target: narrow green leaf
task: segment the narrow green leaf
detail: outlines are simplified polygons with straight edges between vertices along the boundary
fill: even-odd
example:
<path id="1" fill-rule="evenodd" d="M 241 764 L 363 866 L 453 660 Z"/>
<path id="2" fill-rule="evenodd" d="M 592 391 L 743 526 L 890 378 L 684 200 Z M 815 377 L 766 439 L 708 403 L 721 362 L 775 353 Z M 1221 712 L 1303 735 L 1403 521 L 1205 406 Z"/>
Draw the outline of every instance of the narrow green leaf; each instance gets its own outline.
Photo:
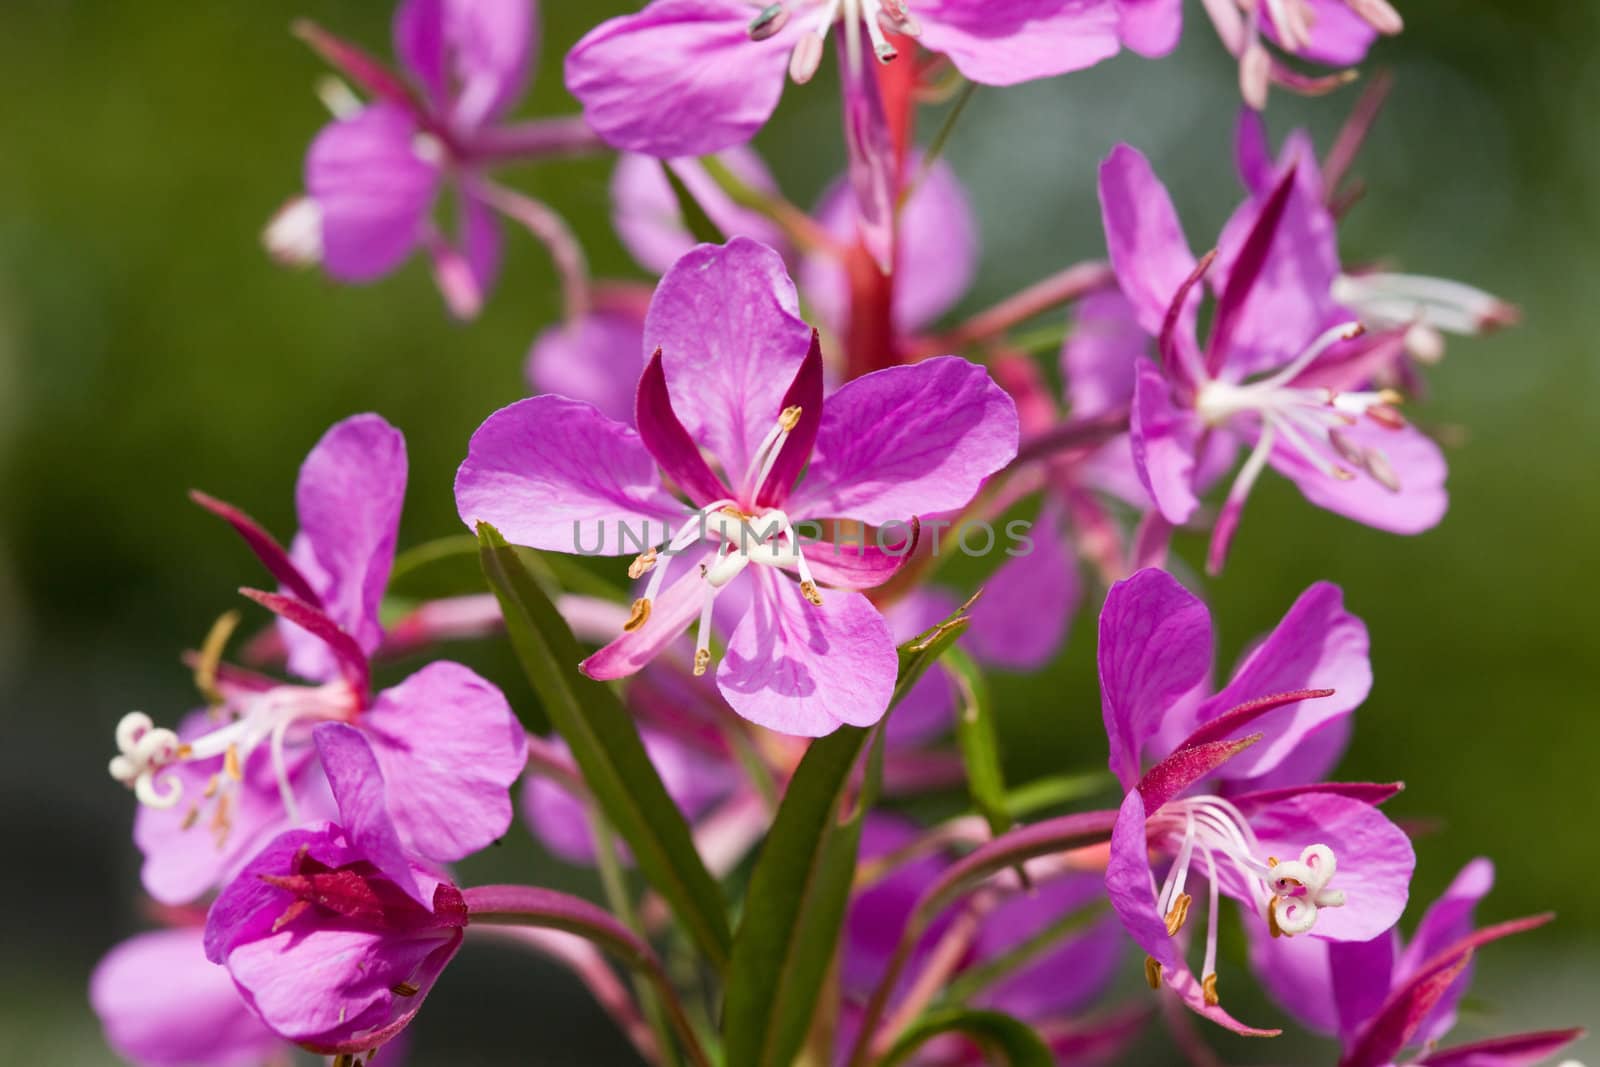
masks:
<path id="1" fill-rule="evenodd" d="M 582 656 L 579 645 L 540 583 L 533 577 L 520 554 L 488 523 L 479 523 L 480 558 L 486 578 L 498 598 L 512 645 L 550 720 L 568 744 L 590 790 L 609 821 L 628 844 L 644 877 L 664 896 L 705 956 L 720 971 L 726 967 L 732 942 L 721 892 L 696 852 L 688 824 L 670 798 L 644 748 L 632 720 L 610 687 L 585 678 L 577 668 Z"/>
<path id="2" fill-rule="evenodd" d="M 666 160 L 661 160 L 662 170 L 673 191 L 684 223 L 697 242 L 713 244 L 723 244 L 726 238 L 683 181 Z"/>
<path id="3" fill-rule="evenodd" d="M 1054 1059 L 1048 1047 L 1030 1027 L 1011 1016 L 996 1012 L 969 1010 L 952 1010 L 927 1015 L 903 1033 L 892 1049 L 879 1063 L 878 1067 L 888 1067 L 907 1062 L 917 1050 L 935 1037 L 958 1033 L 972 1038 L 989 1052 L 998 1053 L 1009 1067 L 1053 1067 Z"/>
<path id="4" fill-rule="evenodd" d="M 724 1029 L 727 1062 L 745 1067 L 789 1067 L 802 1045 L 836 948 L 852 881 L 861 828 L 860 808 L 848 822 L 840 823 L 841 805 L 852 770 L 869 735 L 867 730 L 845 727 L 811 745 L 792 778 L 751 876 L 744 913 L 735 937 L 726 990 Z"/>
<path id="5" fill-rule="evenodd" d="M 964 761 L 970 793 L 975 806 L 996 837 L 1010 829 L 1014 822 L 1007 803 L 1007 792 L 999 755 L 999 746 L 989 689 L 980 669 L 970 656 L 956 646 L 944 650 L 940 661 L 955 679 L 960 693 L 956 726 L 956 738 Z"/>
<path id="6" fill-rule="evenodd" d="M 397 554 L 390 572 L 389 585 L 393 587 L 419 570 L 441 561 L 453 558 L 475 556 L 479 549 L 478 539 L 469 534 L 457 534 L 418 544 Z"/>
<path id="7" fill-rule="evenodd" d="M 1117 780 L 1109 771 L 1102 770 L 1044 777 L 1011 789 L 1006 796 L 1006 808 L 1013 819 L 1026 819 L 1042 811 L 1076 802 L 1111 791 Z"/>

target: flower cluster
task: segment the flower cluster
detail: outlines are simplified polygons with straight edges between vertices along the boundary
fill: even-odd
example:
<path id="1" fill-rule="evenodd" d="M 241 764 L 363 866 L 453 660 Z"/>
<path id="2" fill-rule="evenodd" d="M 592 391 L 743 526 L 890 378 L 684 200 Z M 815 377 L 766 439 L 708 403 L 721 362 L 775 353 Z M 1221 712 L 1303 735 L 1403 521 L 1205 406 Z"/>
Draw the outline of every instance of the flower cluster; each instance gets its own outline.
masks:
<path id="1" fill-rule="evenodd" d="M 1300 132 L 1274 154 L 1258 114 L 1272 84 L 1308 94 L 1333 90 L 1401 18 L 1384 0 L 1206 0 L 1204 10 L 1240 69 L 1239 206 L 1199 256 L 1146 157 L 1120 144 L 1099 168 L 1106 260 L 1078 263 L 954 325 L 943 321 L 976 276 L 980 226 L 937 142 L 915 144 L 917 106 L 962 83 L 1001 86 L 1072 73 L 1121 52 L 1164 57 L 1183 26 L 1179 0 L 658 0 L 595 27 L 566 53 L 565 79 L 582 115 L 514 120 L 538 37 L 533 0 L 403 0 L 394 16 L 395 66 L 311 23 L 297 31 L 346 78 L 323 86 L 334 120 L 310 144 L 304 190 L 267 227 L 268 250 L 347 282 L 369 282 L 425 252 L 450 312 L 471 317 L 492 293 L 507 218 L 550 250 L 565 302 L 527 356 L 529 393 L 488 416 L 464 446 L 453 490 L 465 531 L 396 556 L 409 465 L 403 434 L 374 413 L 340 421 L 308 453 L 295 490 L 299 530 L 286 546 L 239 508 L 198 492 L 193 500 L 237 531 L 275 587 L 240 591 L 274 618 L 230 660 L 231 612 L 190 656 L 200 696 L 186 716 L 123 715 L 109 774 L 134 794 L 143 886 L 163 927 L 116 947 L 95 972 L 90 996 L 115 1050 L 139 1065 L 250 1064 L 306 1049 L 345 1065 L 388 1061 L 471 931 L 544 954 L 573 972 L 650 1063 L 967 1065 L 1002 1047 L 1012 1063 L 1108 1063 L 1159 1018 L 1196 1062 L 1215 1062 L 1193 1017 L 1248 1037 L 1277 1035 L 1223 1006 L 1252 977 L 1291 1020 L 1336 1040 L 1340 1067 L 1514 1067 L 1555 1055 L 1578 1031 L 1519 1034 L 1444 1047 L 1477 949 L 1549 917 L 1473 926 L 1494 871 L 1480 859 L 1401 937 L 1416 857 L 1409 831 L 1384 810 L 1402 786 L 1333 779 L 1373 680 L 1366 627 L 1333 583 L 1313 584 L 1227 674 L 1218 674 L 1213 617 L 1169 549 L 1176 530 L 1208 534 L 1207 570 L 1220 576 L 1255 483 L 1270 466 L 1317 506 L 1379 530 L 1418 535 L 1447 515 L 1443 451 L 1402 413 L 1453 334 L 1513 325 L 1516 308 L 1469 286 L 1342 260 L 1347 172 L 1389 86 L 1376 80 L 1326 157 Z M 1097 665 L 1109 768 L 1006 786 L 987 673 L 1036 671 L 1058 658 L 1079 607 L 1098 598 Z M 845 171 L 811 211 L 794 205 L 748 142 L 776 110 L 785 81 L 811 82 L 832 45 L 841 70 Z M 615 149 L 614 228 L 654 284 L 597 278 L 559 215 L 494 176 L 500 165 Z M 510 833 L 517 817 L 556 860 L 601 869 L 608 907 L 536 886 L 466 886 L 471 857 Z M 510 641 L 539 705 L 514 708 L 497 684 L 436 654 L 445 641 Z M 401 588 L 418 567 L 473 551 L 490 585 L 420 602 Z M 983 588 L 953 591 L 937 573 L 956 554 L 980 559 Z M 1150 996 L 1116 983 L 1123 962 L 1142 957 Z M 667 970 L 657 953 L 666 943 L 701 963 Z M 1219 932 L 1232 911 L 1246 936 L 1238 953 Z M 427 661 L 386 687 L 396 659 Z M 601 953 L 638 974 L 630 989 Z"/>

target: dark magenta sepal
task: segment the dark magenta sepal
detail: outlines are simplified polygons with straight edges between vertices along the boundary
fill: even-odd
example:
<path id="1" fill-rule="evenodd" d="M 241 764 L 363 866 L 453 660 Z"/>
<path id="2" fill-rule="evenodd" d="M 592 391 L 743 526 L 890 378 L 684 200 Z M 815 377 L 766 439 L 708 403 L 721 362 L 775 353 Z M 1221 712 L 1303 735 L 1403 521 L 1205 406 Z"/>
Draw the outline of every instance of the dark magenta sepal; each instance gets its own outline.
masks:
<path id="1" fill-rule="evenodd" d="M 1206 349 L 1205 364 L 1207 372 L 1213 379 L 1219 374 L 1242 318 L 1245 307 L 1266 263 L 1297 180 L 1298 164 L 1288 168 L 1266 201 L 1230 269 L 1226 283 L 1218 301 L 1216 315 Z"/>
<path id="2" fill-rule="evenodd" d="M 341 672 L 361 702 L 365 703 L 370 683 L 370 670 L 367 657 L 355 640 L 320 610 L 294 597 L 242 587 L 240 593 L 282 618 L 306 630 L 324 642 L 340 664 Z"/>
<path id="3" fill-rule="evenodd" d="M 672 406 L 664 371 L 662 350 L 657 347 L 639 381 L 635 401 L 635 423 L 642 440 L 662 471 L 670 477 L 698 508 L 720 499 L 728 499 L 734 496 L 707 464 L 696 443 L 678 418 Z"/>
<path id="4" fill-rule="evenodd" d="M 819 331 L 813 329 L 810 347 L 781 403 L 780 412 L 795 407 L 800 409 L 798 421 L 790 432 L 769 474 L 757 489 L 754 503 L 758 507 L 781 507 L 810 458 L 821 422 L 824 391 L 823 368 Z"/>
<path id="5" fill-rule="evenodd" d="M 1264 735 L 1254 734 L 1241 739 L 1212 741 L 1181 748 L 1149 769 L 1137 785 L 1147 811 L 1152 813 L 1195 783 L 1205 778 L 1228 761 L 1260 741 Z"/>
<path id="6" fill-rule="evenodd" d="M 228 522 L 271 574 L 302 601 L 319 609 L 323 606 L 321 598 L 278 541 L 248 514 L 232 505 L 197 490 L 191 490 L 189 496 L 193 502 Z"/>

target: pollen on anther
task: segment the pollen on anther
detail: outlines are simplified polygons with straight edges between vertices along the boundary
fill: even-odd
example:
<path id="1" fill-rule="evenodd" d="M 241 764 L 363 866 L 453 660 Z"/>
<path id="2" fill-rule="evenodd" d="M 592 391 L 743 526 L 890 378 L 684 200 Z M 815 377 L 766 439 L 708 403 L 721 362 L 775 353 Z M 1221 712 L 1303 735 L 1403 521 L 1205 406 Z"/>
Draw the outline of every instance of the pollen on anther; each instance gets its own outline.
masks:
<path id="1" fill-rule="evenodd" d="M 630 579 L 636 580 L 648 573 L 656 566 L 658 555 L 656 548 L 651 548 L 637 557 L 630 565 L 627 572 Z"/>
<path id="2" fill-rule="evenodd" d="M 411 997 L 416 995 L 420 991 L 420 987 L 408 982 L 401 982 L 391 986 L 391 992 L 398 996 L 405 997 Z"/>
<path id="3" fill-rule="evenodd" d="M 819 590 L 814 582 L 810 580 L 801 582 L 801 590 L 806 599 L 812 604 L 819 607 L 823 605 L 823 600 Z"/>
<path id="4" fill-rule="evenodd" d="M 1161 985 L 1162 969 L 1161 963 L 1151 956 L 1147 956 L 1145 962 L 1145 976 L 1147 983 L 1152 990 L 1159 990 Z"/>
<path id="5" fill-rule="evenodd" d="M 703 676 L 707 671 L 710 665 L 712 657 L 709 649 L 697 649 L 694 658 L 693 672 L 696 677 Z"/>
<path id="6" fill-rule="evenodd" d="M 781 412 L 778 421 L 782 430 L 786 432 L 792 432 L 798 424 L 803 410 L 801 406 L 795 405 L 786 408 Z"/>
<path id="7" fill-rule="evenodd" d="M 226 749 L 224 756 L 224 771 L 233 782 L 241 782 L 243 777 L 237 745 L 229 744 Z"/>
<path id="8" fill-rule="evenodd" d="M 651 611 L 651 601 L 647 598 L 639 598 L 634 603 L 628 619 L 623 626 L 625 632 L 633 632 L 638 630 L 648 621 Z"/>
<path id="9" fill-rule="evenodd" d="M 1217 1007 L 1221 1003 L 1217 990 L 1217 975 L 1213 973 L 1202 977 L 1202 987 L 1205 1004 L 1209 1007 Z"/>
<path id="10" fill-rule="evenodd" d="M 1187 893 L 1180 893 L 1174 901 L 1165 919 L 1168 936 L 1175 936 L 1182 929 L 1186 922 L 1192 902 L 1192 896 Z"/>

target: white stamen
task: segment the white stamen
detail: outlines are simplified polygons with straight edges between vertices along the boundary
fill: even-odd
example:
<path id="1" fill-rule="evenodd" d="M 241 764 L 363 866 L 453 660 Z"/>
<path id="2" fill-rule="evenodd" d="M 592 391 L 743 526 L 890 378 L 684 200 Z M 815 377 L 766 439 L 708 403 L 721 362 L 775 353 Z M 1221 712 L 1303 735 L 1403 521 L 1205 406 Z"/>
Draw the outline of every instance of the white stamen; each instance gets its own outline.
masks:
<path id="1" fill-rule="evenodd" d="M 847 61 L 854 67 L 859 67 L 862 51 L 861 30 L 864 23 L 875 57 L 885 64 L 897 58 L 898 51 L 886 35 L 892 32 L 914 37 L 921 35 L 922 27 L 910 10 L 906 0 L 799 0 L 799 8 L 791 17 L 805 27 L 790 56 L 789 75 L 798 85 L 810 81 L 819 67 L 828 34 L 835 24 L 843 24 Z M 767 7 L 751 25 L 751 36 L 763 40 L 776 32 L 770 25 L 779 18 Z M 792 0 L 784 9 L 795 6 Z"/>
<path id="2" fill-rule="evenodd" d="M 359 96 L 340 78 L 331 74 L 325 74 L 317 80 L 315 87 L 316 94 L 333 117 L 338 120 L 349 119 L 361 111 L 365 106 Z"/>
<path id="3" fill-rule="evenodd" d="M 1516 307 L 1485 291 L 1454 281 L 1418 275 L 1376 272 L 1367 274 L 1337 276 L 1331 289 L 1333 300 L 1354 312 L 1366 323 L 1376 329 L 1393 329 L 1415 324 L 1443 332 L 1470 336 L 1515 323 L 1520 315 Z"/>

